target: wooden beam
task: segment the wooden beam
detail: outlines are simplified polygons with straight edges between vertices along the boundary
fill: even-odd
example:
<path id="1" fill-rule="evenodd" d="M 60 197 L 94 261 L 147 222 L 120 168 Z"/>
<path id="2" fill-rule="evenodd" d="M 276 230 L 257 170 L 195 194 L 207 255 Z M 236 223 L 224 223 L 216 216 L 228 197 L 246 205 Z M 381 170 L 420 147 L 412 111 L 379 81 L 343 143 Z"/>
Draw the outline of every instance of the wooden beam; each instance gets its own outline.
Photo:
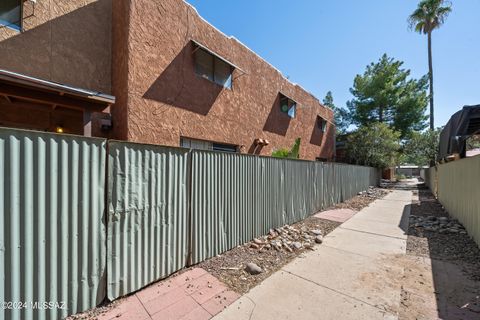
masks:
<path id="1" fill-rule="evenodd" d="M 87 137 L 91 137 L 92 135 L 92 127 L 91 116 L 91 112 L 87 111 L 84 111 L 83 114 L 83 124 L 84 130 L 83 135 Z"/>
<path id="2" fill-rule="evenodd" d="M 12 103 L 12 102 L 9 96 L 7 95 L 3 95 L 3 96 L 8 102 Z"/>
<path id="3" fill-rule="evenodd" d="M 79 110 L 102 111 L 109 106 L 108 104 L 95 101 L 90 101 L 85 99 L 72 97 L 65 95 L 60 95 L 54 92 L 48 92 L 25 87 L 12 85 L 0 81 L 0 94 L 18 98 L 34 102 L 46 104 L 63 106 Z"/>

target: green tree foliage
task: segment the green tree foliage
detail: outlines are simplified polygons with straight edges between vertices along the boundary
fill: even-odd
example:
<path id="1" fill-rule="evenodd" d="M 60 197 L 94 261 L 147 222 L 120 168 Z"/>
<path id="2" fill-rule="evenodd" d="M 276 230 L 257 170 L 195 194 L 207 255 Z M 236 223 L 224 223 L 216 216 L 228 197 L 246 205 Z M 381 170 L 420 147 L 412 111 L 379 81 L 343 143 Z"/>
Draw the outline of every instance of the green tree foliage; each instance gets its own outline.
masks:
<path id="1" fill-rule="evenodd" d="M 328 107 L 332 109 L 334 112 L 334 116 L 336 132 L 338 134 L 345 134 L 350 124 L 349 115 L 348 110 L 340 107 L 338 107 L 334 104 L 332 92 L 328 91 L 324 99 L 323 100 L 323 105 Z"/>
<path id="2" fill-rule="evenodd" d="M 272 157 L 281 158 L 291 158 L 295 159 L 299 158 L 299 154 L 301 141 L 301 138 L 297 138 L 294 144 L 290 150 L 289 150 L 285 148 L 278 149 L 273 152 L 272 153 Z"/>
<path id="3" fill-rule="evenodd" d="M 430 129 L 434 130 L 434 110 L 433 87 L 433 73 L 432 50 L 432 31 L 440 27 L 445 21 L 451 11 L 451 4 L 443 0 L 423 0 L 418 3 L 416 10 L 410 15 L 408 20 L 410 27 L 419 33 L 427 34 L 428 46 L 429 84 L 430 92 L 429 96 L 430 104 Z"/>
<path id="4" fill-rule="evenodd" d="M 356 164 L 371 166 L 381 168 L 386 168 L 395 165 L 399 157 L 400 143 L 400 133 L 391 129 L 386 123 L 376 122 L 362 126 L 348 136 L 347 145 L 347 154 L 349 155 L 350 161 Z"/>
<path id="5" fill-rule="evenodd" d="M 395 60 L 384 54 L 377 63 L 372 63 L 368 65 L 363 75 L 357 75 L 354 80 L 354 85 L 350 90 L 354 98 L 347 103 L 352 122 L 358 126 L 367 126 L 375 122 L 379 122 L 387 124 L 392 130 L 400 132 L 402 138 L 407 136 L 413 130 L 421 130 L 425 128 L 427 116 L 424 115 L 427 104 L 427 78 L 423 77 L 417 80 L 409 78 L 410 74 L 410 70 L 402 69 L 403 62 Z"/>
<path id="6" fill-rule="evenodd" d="M 436 130 L 427 130 L 423 132 L 412 132 L 404 144 L 402 152 L 403 156 L 403 162 L 406 164 L 416 165 L 420 166 L 427 165 L 435 161 L 438 153 L 439 139 L 441 128 L 437 128 Z"/>

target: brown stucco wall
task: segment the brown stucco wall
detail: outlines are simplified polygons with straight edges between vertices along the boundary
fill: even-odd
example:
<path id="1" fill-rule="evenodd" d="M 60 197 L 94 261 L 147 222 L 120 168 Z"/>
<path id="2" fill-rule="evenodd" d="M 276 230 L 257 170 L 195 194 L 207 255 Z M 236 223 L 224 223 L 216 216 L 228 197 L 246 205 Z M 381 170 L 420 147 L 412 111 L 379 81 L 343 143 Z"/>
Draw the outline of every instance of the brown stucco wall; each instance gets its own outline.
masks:
<path id="1" fill-rule="evenodd" d="M 129 13 L 128 35 L 123 35 L 123 39 L 128 39 L 128 50 L 123 51 L 129 58 L 122 57 L 121 75 L 127 74 L 128 83 L 119 83 L 113 92 L 128 92 L 128 96 L 119 100 L 113 111 L 127 110 L 128 118 L 126 125 L 117 129 L 120 136 L 125 134 L 130 141 L 178 146 L 181 136 L 241 145 L 244 152 L 252 152 L 254 138 L 268 139 L 270 144 L 260 150 L 260 154 L 269 155 L 274 149 L 291 146 L 297 136 L 302 138 L 301 157 L 305 159 L 326 158 L 331 159 L 333 155 L 334 127 L 329 123 L 326 134 L 322 134 L 316 125 L 317 114 L 332 122 L 333 112 L 321 106 L 317 99 L 298 86 L 292 84 L 270 65 L 237 41 L 224 35 L 200 18 L 192 7 L 180 0 L 165 0 L 159 1 L 131 0 L 129 10 L 120 5 L 118 9 Z M 235 72 L 233 90 L 224 89 L 195 75 L 191 39 L 197 40 L 246 71 L 245 75 Z M 296 117 L 292 119 L 281 113 L 277 104 L 279 91 L 295 100 L 298 104 Z M 114 12 L 114 26 L 121 17 Z M 120 67 L 114 63 L 114 69 Z M 122 64 L 127 60 L 128 66 Z"/>
<path id="2" fill-rule="evenodd" d="M 112 0 L 37 0 L 35 6 L 29 1 L 25 2 L 24 9 L 24 32 L 20 32 L 4 27 L 0 27 L 0 68 L 44 79 L 87 89 L 100 91 L 106 93 L 111 93 L 111 70 Z"/>

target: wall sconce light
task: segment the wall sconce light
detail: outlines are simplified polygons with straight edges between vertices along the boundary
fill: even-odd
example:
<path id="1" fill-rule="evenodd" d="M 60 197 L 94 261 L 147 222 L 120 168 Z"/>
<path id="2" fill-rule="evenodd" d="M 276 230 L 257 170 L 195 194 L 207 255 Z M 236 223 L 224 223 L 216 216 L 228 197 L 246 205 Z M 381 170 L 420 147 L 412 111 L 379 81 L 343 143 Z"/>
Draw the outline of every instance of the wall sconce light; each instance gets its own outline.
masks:
<path id="1" fill-rule="evenodd" d="M 112 127 L 112 120 L 110 115 L 107 116 L 107 117 L 100 120 L 101 128 L 102 131 L 109 131 Z"/>
<path id="2" fill-rule="evenodd" d="M 64 128 L 60 125 L 59 124 L 56 128 L 56 132 L 59 133 L 64 133 Z"/>

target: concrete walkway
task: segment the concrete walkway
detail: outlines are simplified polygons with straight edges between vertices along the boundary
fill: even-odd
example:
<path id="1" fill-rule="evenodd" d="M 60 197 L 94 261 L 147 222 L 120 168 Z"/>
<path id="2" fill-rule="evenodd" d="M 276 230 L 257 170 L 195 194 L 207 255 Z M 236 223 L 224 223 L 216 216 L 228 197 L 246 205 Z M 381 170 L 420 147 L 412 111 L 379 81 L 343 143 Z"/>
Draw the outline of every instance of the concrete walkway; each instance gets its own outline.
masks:
<path id="1" fill-rule="evenodd" d="M 232 304 L 214 319 L 242 319 L 316 319 L 398 319 L 403 269 L 398 263 L 405 255 L 407 238 L 405 231 L 407 226 L 411 200 L 411 191 L 395 190 L 382 199 L 376 201 L 359 212 L 326 237 L 323 244 L 311 252 L 305 254 L 304 258 L 297 258 Z"/>

